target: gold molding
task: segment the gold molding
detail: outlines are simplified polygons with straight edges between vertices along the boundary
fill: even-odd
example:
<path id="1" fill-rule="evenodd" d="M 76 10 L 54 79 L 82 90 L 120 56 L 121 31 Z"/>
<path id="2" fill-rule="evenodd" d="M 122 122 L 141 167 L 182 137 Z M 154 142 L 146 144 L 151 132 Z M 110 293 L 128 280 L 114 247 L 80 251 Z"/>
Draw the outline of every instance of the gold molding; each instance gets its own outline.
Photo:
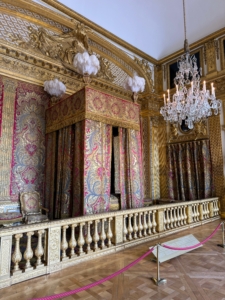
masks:
<path id="1" fill-rule="evenodd" d="M 122 39 L 113 34 L 100 26 L 72 10 L 70 9 L 66 6 L 54 0 L 44 0 L 42 1 L 50 5 L 58 10 L 75 19 L 79 21 L 80 22 L 84 23 L 91 28 L 97 32 L 103 35 L 114 42 L 123 47 L 134 53 L 152 63 L 155 64 L 157 63 L 157 60 L 152 57 L 139 49 L 126 42 Z"/>
<path id="2" fill-rule="evenodd" d="M 213 39 L 217 38 L 223 35 L 225 35 L 225 28 L 223 28 L 219 30 L 197 41 L 189 45 L 190 49 L 192 52 L 196 50 L 194 49 L 201 47 L 210 40 Z M 181 55 L 184 53 L 184 49 L 183 48 L 179 50 L 159 60 L 158 59 L 158 64 L 163 64 L 167 63 L 167 62 L 172 60 Z"/>

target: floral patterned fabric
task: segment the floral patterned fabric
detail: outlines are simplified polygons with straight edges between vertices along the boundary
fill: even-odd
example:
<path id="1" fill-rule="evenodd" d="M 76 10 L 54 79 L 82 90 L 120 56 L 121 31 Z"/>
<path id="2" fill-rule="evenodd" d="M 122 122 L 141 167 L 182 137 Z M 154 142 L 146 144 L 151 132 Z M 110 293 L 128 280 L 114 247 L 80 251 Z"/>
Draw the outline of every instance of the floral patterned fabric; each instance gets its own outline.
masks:
<path id="1" fill-rule="evenodd" d="M 10 222 L 14 221 L 13 222 L 17 221 L 17 222 L 22 220 L 22 216 L 21 213 L 17 212 L 9 212 L 5 213 L 0 213 L 0 224 L 3 221 L 12 221 Z"/>
<path id="2" fill-rule="evenodd" d="M 120 148 L 120 180 L 121 202 L 121 208 L 124 209 L 143 207 L 144 205 L 143 194 L 143 181 L 142 158 L 142 153 L 140 132 L 132 129 L 119 128 Z"/>
<path id="3" fill-rule="evenodd" d="M 40 212 L 40 195 L 36 192 L 32 192 L 34 193 L 22 193 L 21 196 L 21 202 L 22 210 L 26 213 L 36 213 Z"/>
<path id="4" fill-rule="evenodd" d="M 182 143 L 168 145 L 169 171 L 169 195 L 170 199 L 187 201 L 185 200 L 192 200 L 203 199 L 208 198 L 213 196 L 214 186 L 213 188 L 212 172 L 212 168 L 210 148 L 210 144 L 209 140 L 202 140 L 200 141 L 196 141 L 180 144 Z"/>
<path id="5" fill-rule="evenodd" d="M 85 120 L 84 162 L 84 214 L 92 214 L 109 211 L 110 188 L 111 168 L 112 135 L 112 126 L 99 122 L 91 120 Z"/>

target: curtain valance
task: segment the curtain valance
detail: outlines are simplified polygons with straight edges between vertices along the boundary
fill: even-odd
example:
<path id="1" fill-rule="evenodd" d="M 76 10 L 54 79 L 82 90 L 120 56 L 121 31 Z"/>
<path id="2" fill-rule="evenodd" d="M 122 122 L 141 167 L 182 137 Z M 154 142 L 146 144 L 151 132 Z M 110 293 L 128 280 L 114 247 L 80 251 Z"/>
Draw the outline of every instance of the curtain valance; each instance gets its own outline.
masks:
<path id="1" fill-rule="evenodd" d="M 46 110 L 46 133 L 52 132 L 86 119 L 97 121 L 111 125 L 129 129 L 140 130 L 140 109 L 139 104 L 131 102 L 89 87 L 85 87 L 71 96 L 63 100 Z"/>

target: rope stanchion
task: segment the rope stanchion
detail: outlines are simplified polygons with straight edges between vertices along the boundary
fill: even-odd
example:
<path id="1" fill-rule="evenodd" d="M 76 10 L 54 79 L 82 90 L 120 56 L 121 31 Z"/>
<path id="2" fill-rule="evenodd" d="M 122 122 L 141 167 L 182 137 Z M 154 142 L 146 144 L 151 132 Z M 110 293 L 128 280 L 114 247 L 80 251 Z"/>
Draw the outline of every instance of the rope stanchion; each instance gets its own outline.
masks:
<path id="1" fill-rule="evenodd" d="M 208 241 L 218 230 L 220 227 L 222 223 L 220 223 L 212 233 L 212 234 L 207 237 L 206 239 L 201 242 L 200 242 L 197 244 L 192 246 L 181 248 L 176 247 L 172 247 L 168 245 L 162 244 L 161 246 L 168 249 L 175 250 L 188 250 L 193 249 L 200 246 L 201 245 L 202 245 Z"/>
<path id="2" fill-rule="evenodd" d="M 222 244 L 218 244 L 217 246 L 219 246 L 223 248 L 225 248 L 224 237 L 224 222 L 222 222 Z"/>
<path id="3" fill-rule="evenodd" d="M 117 276 L 130 268 L 136 264 L 147 256 L 151 253 L 153 252 L 154 248 L 153 246 L 152 248 L 140 257 L 125 267 L 114 273 L 102 279 L 87 285 L 67 292 L 62 293 L 44 297 L 38 298 L 34 298 L 31 300 L 51 300 L 66 297 L 91 288 L 95 286 L 103 283 Z"/>
<path id="4" fill-rule="evenodd" d="M 157 244 L 157 278 L 152 277 L 151 279 L 152 279 L 154 283 L 158 286 L 161 284 L 165 284 L 167 281 L 166 279 L 162 278 L 160 278 L 159 263 L 159 250 L 160 244 Z"/>

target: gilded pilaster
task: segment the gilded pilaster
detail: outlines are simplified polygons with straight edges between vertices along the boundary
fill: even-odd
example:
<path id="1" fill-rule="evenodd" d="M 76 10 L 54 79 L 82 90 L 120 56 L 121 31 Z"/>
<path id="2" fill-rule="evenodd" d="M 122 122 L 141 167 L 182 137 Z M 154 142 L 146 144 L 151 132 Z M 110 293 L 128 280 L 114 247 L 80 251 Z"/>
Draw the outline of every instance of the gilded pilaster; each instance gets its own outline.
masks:
<path id="1" fill-rule="evenodd" d="M 151 156 L 151 171 L 152 199 L 159 199 L 160 197 L 160 187 L 159 168 L 159 147 L 158 128 L 158 117 L 151 117 L 150 127 L 151 147 L 151 152 L 150 150 Z"/>
<path id="2" fill-rule="evenodd" d="M 0 201 L 10 200 L 10 176 L 12 155 L 13 139 L 14 112 L 15 90 L 16 92 L 17 83 L 15 80 L 5 77 L 1 77 L 3 78 L 4 90 L 3 110 L 2 131 L 2 135 L 0 145 Z"/>
<path id="3" fill-rule="evenodd" d="M 160 182 L 160 197 L 163 198 L 168 198 L 168 170 L 166 146 L 167 144 L 167 125 L 165 121 L 164 121 L 162 117 L 160 117 L 159 120 L 158 132 L 159 146 L 159 166 L 160 174 L 159 172 Z"/>
<path id="4" fill-rule="evenodd" d="M 216 49 L 215 47 L 216 45 L 214 40 L 209 40 L 204 46 L 205 58 L 207 65 L 207 74 L 212 73 L 216 71 Z"/>
<path id="5" fill-rule="evenodd" d="M 210 121 L 209 122 L 210 143 L 211 147 L 212 167 L 214 183 L 214 187 L 215 195 L 220 198 L 219 199 L 221 204 L 221 213 L 225 212 L 225 206 L 224 189 L 224 185 L 223 164 L 222 146 L 221 137 L 220 116 L 214 116 L 214 115 L 208 119 Z"/>

